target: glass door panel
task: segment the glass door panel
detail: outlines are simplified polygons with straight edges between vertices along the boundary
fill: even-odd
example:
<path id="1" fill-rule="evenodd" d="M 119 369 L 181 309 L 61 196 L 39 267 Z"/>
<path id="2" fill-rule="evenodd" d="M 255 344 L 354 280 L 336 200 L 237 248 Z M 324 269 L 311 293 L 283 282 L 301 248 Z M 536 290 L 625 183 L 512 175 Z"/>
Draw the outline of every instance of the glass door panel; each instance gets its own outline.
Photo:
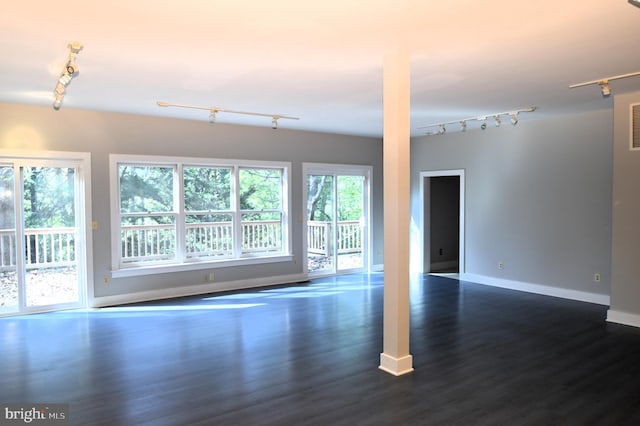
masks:
<path id="1" fill-rule="evenodd" d="M 334 179 L 333 175 L 322 175 L 308 174 L 307 179 L 307 252 L 308 272 L 313 273 L 335 273 L 334 212 L 335 208 Z"/>
<path id="2" fill-rule="evenodd" d="M 17 311 L 19 308 L 19 291 L 16 256 L 16 231 L 15 208 L 15 190 L 14 167 L 10 165 L 0 165 L 0 313 Z"/>
<path id="3" fill-rule="evenodd" d="M 307 231 L 307 273 L 317 275 L 327 275 L 348 272 L 360 272 L 367 268 L 368 253 L 369 189 L 368 185 L 371 168 L 367 166 L 315 165 L 310 163 L 303 166 L 307 192 L 306 205 Z"/>
<path id="4" fill-rule="evenodd" d="M 22 171 L 24 231 L 25 297 L 26 307 L 36 307 L 76 303 L 80 301 L 77 260 L 76 255 L 77 227 L 76 222 L 76 205 L 77 189 L 75 168 L 63 167 L 24 167 Z"/>
<path id="5" fill-rule="evenodd" d="M 337 269 L 341 271 L 355 269 L 360 269 L 364 267 L 364 240 L 363 236 L 364 226 L 364 176 L 338 175 L 337 180 Z"/>

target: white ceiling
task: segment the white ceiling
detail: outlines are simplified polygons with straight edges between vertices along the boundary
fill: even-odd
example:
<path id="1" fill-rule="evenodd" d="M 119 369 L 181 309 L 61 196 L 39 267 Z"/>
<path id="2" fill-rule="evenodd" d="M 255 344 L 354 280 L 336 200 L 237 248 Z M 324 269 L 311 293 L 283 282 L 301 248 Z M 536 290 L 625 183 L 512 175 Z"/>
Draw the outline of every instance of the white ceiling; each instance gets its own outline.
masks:
<path id="1" fill-rule="evenodd" d="M 498 0 L 327 0 L 312 2 L 297 0 L 244 1 L 198 0 L 143 0 L 79 1 L 20 0 L 4 4 L 0 13 L 0 102 L 52 105 L 53 90 L 69 52 L 67 45 L 76 40 L 85 46 L 76 59 L 81 73 L 70 83 L 62 108 L 120 112 L 208 121 L 208 111 L 157 107 L 156 101 L 298 116 L 300 121 L 280 120 L 280 128 L 286 128 L 370 136 L 382 136 L 382 63 L 384 54 L 400 47 L 412 53 L 411 109 L 412 135 L 421 135 L 418 126 L 538 105 L 539 110 L 521 117 L 521 121 L 562 113 L 612 107 L 612 99 L 602 97 L 597 85 L 569 90 L 569 84 L 640 71 L 640 10 L 624 0 L 550 0 L 528 1 Z M 219 113 L 218 122 L 271 126 L 271 119 Z M 612 82 L 613 94 L 640 90 L 640 76 Z"/>

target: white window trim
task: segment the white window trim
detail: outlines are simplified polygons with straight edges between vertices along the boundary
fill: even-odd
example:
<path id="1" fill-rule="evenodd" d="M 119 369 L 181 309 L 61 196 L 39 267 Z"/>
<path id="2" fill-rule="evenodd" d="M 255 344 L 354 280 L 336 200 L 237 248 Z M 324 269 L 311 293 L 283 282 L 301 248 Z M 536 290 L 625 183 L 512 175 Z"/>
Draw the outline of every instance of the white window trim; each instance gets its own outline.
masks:
<path id="1" fill-rule="evenodd" d="M 636 108 L 640 108 L 640 103 L 634 103 L 629 105 L 630 112 L 629 141 L 629 146 L 631 151 L 640 151 L 640 146 L 638 147 L 634 146 L 634 123 L 635 125 L 634 118 L 634 109 Z M 639 122 L 638 127 L 640 127 L 640 123 Z M 637 136 L 640 137 L 640 135 Z"/>
<path id="2" fill-rule="evenodd" d="M 111 236 L 111 274 L 113 278 L 173 272 L 186 271 L 279 262 L 293 261 L 292 247 L 291 214 L 291 162 L 285 162 L 204 158 L 110 154 L 109 161 Z M 184 165 L 193 166 L 216 166 L 231 167 L 236 170 L 240 167 L 275 168 L 283 170 L 282 206 L 283 218 L 282 226 L 283 240 L 283 247 L 282 252 L 257 256 L 255 254 L 209 260 L 188 259 L 178 251 L 176 255 L 185 260 L 178 261 L 126 266 L 121 264 L 120 249 L 121 241 L 119 201 L 120 192 L 118 166 L 121 163 L 157 166 L 177 165 L 179 172 Z M 178 185 L 180 204 L 183 204 L 182 185 Z M 183 205 L 178 205 L 179 212 L 183 211 Z M 180 179 L 183 174 L 177 173 Z M 177 228 L 182 225 L 176 223 Z"/>

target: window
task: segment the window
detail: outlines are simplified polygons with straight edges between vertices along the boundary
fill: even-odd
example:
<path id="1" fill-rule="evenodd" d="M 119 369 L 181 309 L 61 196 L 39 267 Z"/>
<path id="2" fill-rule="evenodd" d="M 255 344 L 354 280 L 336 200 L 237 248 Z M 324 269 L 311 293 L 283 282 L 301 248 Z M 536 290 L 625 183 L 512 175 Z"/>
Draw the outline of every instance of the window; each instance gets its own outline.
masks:
<path id="1" fill-rule="evenodd" d="M 185 209 L 186 253 L 188 258 L 210 258 L 234 256 L 233 217 L 231 198 L 231 178 L 233 174 L 233 169 L 228 167 L 202 167 L 190 166 L 183 169 Z"/>
<path id="2" fill-rule="evenodd" d="M 289 163 L 227 161 L 178 158 L 162 158 L 111 155 L 112 246 L 112 266 L 115 276 L 136 273 L 155 273 L 162 269 L 179 270 L 210 267 L 217 263 L 227 266 L 231 263 L 252 263 L 283 260 L 282 255 L 290 259 L 289 246 L 288 175 Z"/>
<path id="3" fill-rule="evenodd" d="M 119 186 L 119 204 L 121 247 L 121 258 L 123 263 L 135 263 L 162 260 L 172 260 L 176 258 L 176 220 L 178 215 L 175 202 L 173 178 L 176 171 L 176 167 L 138 165 L 134 164 L 118 164 Z"/>
<path id="4" fill-rule="evenodd" d="M 242 231 L 242 254 L 248 254 L 270 252 L 278 252 L 282 250 L 282 196 L 281 171 L 272 169 L 239 168 L 241 225 Z"/>

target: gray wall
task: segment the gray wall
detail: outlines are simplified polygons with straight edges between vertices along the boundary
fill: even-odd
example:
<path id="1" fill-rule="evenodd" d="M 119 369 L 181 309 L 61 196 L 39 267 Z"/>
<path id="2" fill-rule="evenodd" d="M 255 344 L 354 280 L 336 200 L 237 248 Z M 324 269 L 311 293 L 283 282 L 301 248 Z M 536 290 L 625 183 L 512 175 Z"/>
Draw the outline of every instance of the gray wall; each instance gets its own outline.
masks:
<path id="1" fill-rule="evenodd" d="M 382 231 L 382 140 L 378 139 L 288 130 L 284 121 L 278 130 L 265 127 L 236 126 L 220 123 L 212 125 L 205 121 L 192 121 L 122 114 L 72 110 L 64 107 L 59 112 L 47 107 L 7 104 L 0 104 L 0 148 L 17 149 L 90 152 L 92 157 L 92 199 L 93 220 L 98 222 L 98 229 L 93 233 L 94 279 L 95 297 L 203 284 L 206 272 L 200 271 L 111 279 L 108 285 L 103 284 L 103 276 L 109 276 L 110 271 L 109 154 L 130 154 L 284 161 L 292 162 L 292 186 L 293 252 L 297 261 L 269 264 L 215 269 L 215 282 L 224 282 L 302 273 L 302 247 L 303 224 L 298 219 L 302 214 L 302 162 L 312 162 L 369 165 L 373 166 L 372 222 L 372 265 L 383 264 Z"/>
<path id="2" fill-rule="evenodd" d="M 599 294 L 609 294 L 611 275 L 610 245 L 611 240 L 612 152 L 612 110 L 602 110 L 584 114 L 560 116 L 548 119 L 522 119 L 517 126 L 504 125 L 500 128 L 489 127 L 486 131 L 450 132 L 444 135 L 412 139 L 411 155 L 412 217 L 414 223 L 420 220 L 419 172 L 424 171 L 455 169 L 465 169 L 465 214 L 466 273 Z M 601 273 L 601 283 L 594 283 L 594 273 Z M 504 262 L 504 269 L 498 269 L 498 262 Z"/>
<path id="3" fill-rule="evenodd" d="M 615 115 L 614 119 L 615 143 L 614 147 L 613 204 L 612 265 L 613 269 L 611 303 L 611 310 L 636 316 L 640 315 L 640 150 L 630 151 L 630 104 L 640 103 L 640 92 L 630 94 L 616 96 L 614 107 Z M 637 318 L 634 324 L 640 326 L 640 322 Z"/>

